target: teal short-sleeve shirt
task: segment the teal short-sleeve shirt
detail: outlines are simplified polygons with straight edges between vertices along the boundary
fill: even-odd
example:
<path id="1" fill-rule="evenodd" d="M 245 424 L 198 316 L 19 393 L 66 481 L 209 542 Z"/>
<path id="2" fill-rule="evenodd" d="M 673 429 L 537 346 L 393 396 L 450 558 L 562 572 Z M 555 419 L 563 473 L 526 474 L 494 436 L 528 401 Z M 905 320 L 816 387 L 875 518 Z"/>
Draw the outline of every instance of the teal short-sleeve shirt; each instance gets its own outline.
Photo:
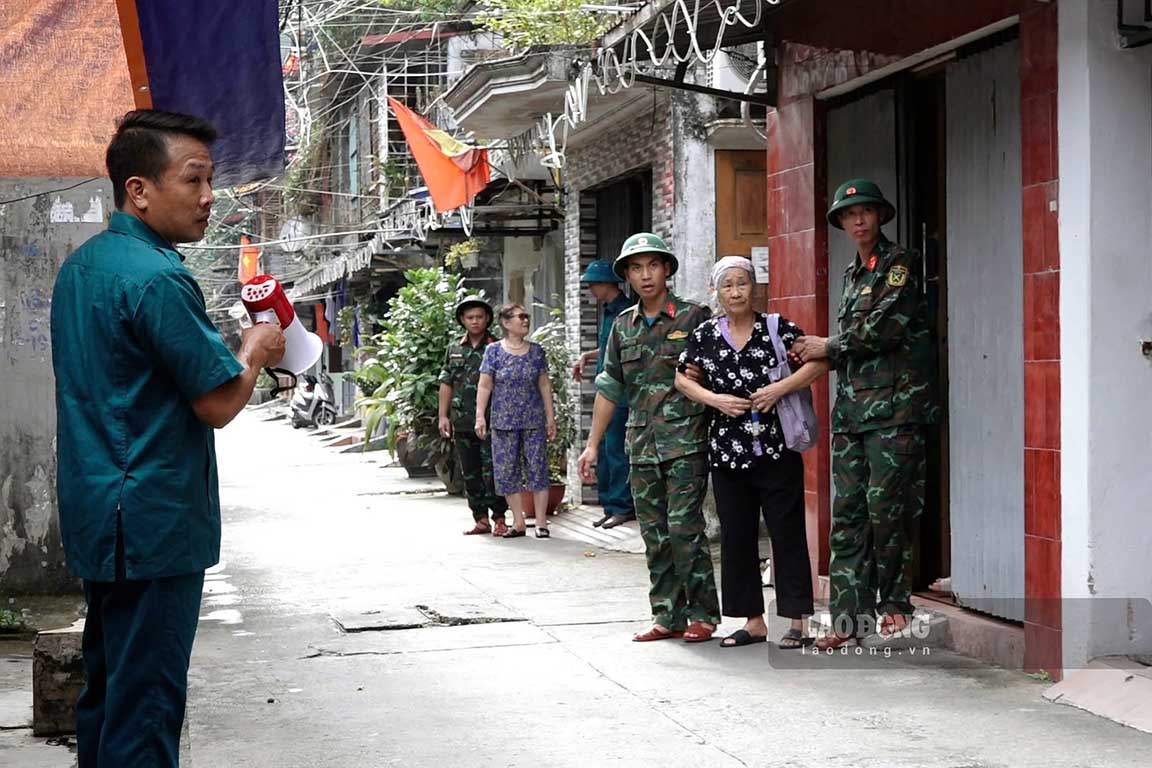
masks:
<path id="1" fill-rule="evenodd" d="M 114 212 L 107 230 L 84 243 L 61 265 L 52 296 L 51 329 L 57 405 L 57 496 L 62 536 L 69 567 L 74 576 L 95 581 L 115 580 L 117 531 L 122 533 L 126 579 L 150 579 L 202 571 L 219 561 L 220 513 L 213 428 L 197 419 L 191 403 L 244 371 L 209 318 L 201 290 L 174 247 L 132 215 Z"/>

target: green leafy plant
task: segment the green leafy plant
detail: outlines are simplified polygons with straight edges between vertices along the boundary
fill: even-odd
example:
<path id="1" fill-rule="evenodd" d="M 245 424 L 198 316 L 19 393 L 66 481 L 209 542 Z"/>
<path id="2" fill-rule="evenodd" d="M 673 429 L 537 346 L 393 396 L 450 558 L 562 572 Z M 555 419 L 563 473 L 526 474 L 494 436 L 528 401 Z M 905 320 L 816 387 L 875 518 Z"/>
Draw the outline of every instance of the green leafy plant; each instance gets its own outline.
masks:
<path id="1" fill-rule="evenodd" d="M 0 633 L 15 633 L 22 632 L 27 629 L 27 624 L 21 612 L 5 608 L 0 608 Z"/>
<path id="2" fill-rule="evenodd" d="M 479 242 L 475 239 L 470 239 L 451 245 L 445 254 L 444 261 L 445 267 L 450 270 L 456 270 L 460 268 L 467 259 L 469 259 L 479 251 Z"/>
<path id="3" fill-rule="evenodd" d="M 353 340 L 353 330 L 357 309 L 356 305 L 348 305 L 337 311 L 337 316 L 340 332 L 340 342 L 342 346 L 348 346 L 352 344 Z"/>
<path id="4" fill-rule="evenodd" d="M 387 444 L 394 452 L 398 436 L 406 434 L 410 451 L 429 452 L 435 461 L 440 461 L 449 455 L 450 444 L 440 436 L 438 429 L 438 409 L 439 375 L 448 343 L 458 330 L 454 315 L 455 305 L 466 295 L 462 276 L 451 275 L 441 268 L 411 270 L 405 273 L 406 283 L 389 302 L 387 314 L 381 318 L 382 330 L 364 351 L 372 355 L 357 372 L 355 377 L 363 392 L 371 392 L 357 402 L 364 408 L 365 441 L 375 435 L 382 421 L 387 422 Z"/>
<path id="5" fill-rule="evenodd" d="M 619 20 L 619 16 L 582 10 L 586 0 L 479 0 L 479 4 L 486 10 L 477 18 L 479 26 L 500 34 L 508 45 L 517 49 L 546 45 L 585 45 L 594 41 Z"/>
<path id="6" fill-rule="evenodd" d="M 544 349 L 553 390 L 553 405 L 557 427 L 557 439 L 548 444 L 548 457 L 550 481 L 554 483 L 563 483 L 566 477 L 568 455 L 575 438 L 576 413 L 571 401 L 568 383 L 569 379 L 570 363 L 563 310 L 538 304 L 535 305 L 549 312 L 551 320 L 538 328 L 531 334 L 530 339 L 540 344 Z"/>

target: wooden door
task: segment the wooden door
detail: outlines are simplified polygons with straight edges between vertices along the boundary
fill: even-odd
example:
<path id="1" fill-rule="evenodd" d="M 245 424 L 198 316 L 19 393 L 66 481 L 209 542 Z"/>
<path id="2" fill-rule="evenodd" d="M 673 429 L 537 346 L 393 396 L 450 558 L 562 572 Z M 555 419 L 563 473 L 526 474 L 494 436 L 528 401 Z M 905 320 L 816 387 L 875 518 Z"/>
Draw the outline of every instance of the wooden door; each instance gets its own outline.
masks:
<path id="1" fill-rule="evenodd" d="M 715 150 L 716 185 L 715 217 L 716 227 L 716 258 L 732 255 L 751 257 L 752 247 L 768 245 L 767 220 L 767 156 L 765 151 L 727 150 Z M 758 309 L 765 309 L 767 300 L 767 286 L 756 286 L 755 302 Z"/>

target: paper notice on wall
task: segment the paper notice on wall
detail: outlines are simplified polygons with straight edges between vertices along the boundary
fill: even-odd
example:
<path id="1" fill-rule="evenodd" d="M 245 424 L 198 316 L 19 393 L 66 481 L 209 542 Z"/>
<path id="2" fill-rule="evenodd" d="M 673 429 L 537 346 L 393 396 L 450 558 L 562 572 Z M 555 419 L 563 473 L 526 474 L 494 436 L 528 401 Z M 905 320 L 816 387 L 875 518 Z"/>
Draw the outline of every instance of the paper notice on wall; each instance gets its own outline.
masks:
<path id="1" fill-rule="evenodd" d="M 769 284 L 769 246 L 759 246 L 751 248 L 751 260 L 754 265 L 756 284 Z"/>

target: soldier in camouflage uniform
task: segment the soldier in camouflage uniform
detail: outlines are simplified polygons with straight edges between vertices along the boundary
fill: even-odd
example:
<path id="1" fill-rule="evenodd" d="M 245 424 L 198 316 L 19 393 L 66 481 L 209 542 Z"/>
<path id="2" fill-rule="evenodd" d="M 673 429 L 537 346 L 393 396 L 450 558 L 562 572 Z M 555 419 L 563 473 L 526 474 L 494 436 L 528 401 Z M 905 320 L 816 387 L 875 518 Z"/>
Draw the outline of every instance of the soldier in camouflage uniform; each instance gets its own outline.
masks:
<path id="1" fill-rule="evenodd" d="M 463 476 L 467 498 L 474 520 L 474 525 L 465 535 L 491 534 L 502 537 L 507 531 L 506 522 L 507 500 L 495 493 L 490 443 L 479 439 L 474 432 L 477 391 L 481 365 L 486 347 L 497 340 L 488 332 L 494 316 L 490 305 L 479 296 L 468 296 L 457 305 L 455 312 L 457 322 L 468 332 L 458 341 L 450 344 L 439 380 L 439 428 L 442 436 L 453 439 L 454 448 Z M 489 511 L 493 520 L 489 524 Z"/>
<path id="2" fill-rule="evenodd" d="M 665 281 L 678 270 L 678 261 L 659 236 L 641 232 L 626 240 L 613 266 L 618 277 L 629 282 L 641 303 L 619 314 L 607 342 L 603 371 L 596 377 L 597 393 L 590 437 L 580 460 L 581 475 L 588 481 L 594 478 L 600 442 L 619 404 L 628 404 L 627 447 L 631 470 L 631 487 L 650 572 L 650 599 L 654 620 L 652 628 L 632 638 L 639 642 L 682 636 L 686 642 L 709 641 L 719 620 L 719 608 L 710 550 L 701 507 L 707 488 L 707 424 L 705 406 L 688 399 L 674 388 L 677 364 L 692 331 L 711 316 L 707 308 L 671 295 Z"/>
<path id="3" fill-rule="evenodd" d="M 893 218 L 896 212 L 875 183 L 863 179 L 846 182 L 837 191 L 826 218 L 833 227 L 847 231 L 857 243 L 858 255 L 845 274 L 836 335 L 829 338 L 802 337 L 791 350 L 802 361 L 827 358 L 837 373 L 836 403 L 832 415 L 832 469 L 836 494 L 831 523 L 830 606 L 834 629 L 817 644 L 824 649 L 841 646 L 866 629 L 878 612 L 882 635 L 903 629 L 911 612 L 909 576 L 913 527 L 924 506 L 925 442 L 923 427 L 935 421 L 937 410 L 932 386 L 933 352 L 922 285 L 921 255 L 886 239 L 879 228 Z"/>

